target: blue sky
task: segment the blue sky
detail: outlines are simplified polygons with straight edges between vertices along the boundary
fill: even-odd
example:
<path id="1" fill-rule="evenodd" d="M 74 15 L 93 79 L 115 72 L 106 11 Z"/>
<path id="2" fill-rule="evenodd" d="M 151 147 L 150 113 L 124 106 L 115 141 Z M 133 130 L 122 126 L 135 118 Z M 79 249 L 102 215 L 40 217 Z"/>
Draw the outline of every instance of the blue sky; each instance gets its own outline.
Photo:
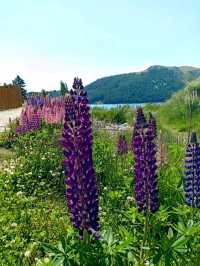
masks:
<path id="1" fill-rule="evenodd" d="M 0 0 L 1 13 L 0 18 L 0 83 L 9 82 L 18 74 L 27 82 L 27 90 L 58 89 L 60 80 L 65 80 L 70 88 L 74 76 L 78 75 L 87 84 L 101 77 L 108 75 L 142 70 L 153 64 L 159 64 L 171 66 L 190 65 L 200 67 L 200 36 L 199 32 L 200 14 L 200 0 L 123 0 L 119 1 L 115 0 L 70 0 Z"/>

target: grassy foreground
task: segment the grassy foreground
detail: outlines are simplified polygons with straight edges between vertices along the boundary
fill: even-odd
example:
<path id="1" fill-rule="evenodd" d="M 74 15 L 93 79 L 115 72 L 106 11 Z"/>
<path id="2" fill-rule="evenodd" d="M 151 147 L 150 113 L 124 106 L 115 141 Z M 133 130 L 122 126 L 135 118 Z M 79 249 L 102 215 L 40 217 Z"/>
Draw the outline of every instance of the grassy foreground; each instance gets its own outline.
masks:
<path id="1" fill-rule="evenodd" d="M 71 226 L 66 206 L 63 182 L 64 178 L 62 166 L 63 154 L 58 141 L 60 134 L 60 128 L 44 127 L 42 129 L 19 137 L 12 145 L 11 152 L 5 149 L 1 151 L 12 160 L 7 159 L 5 164 L 1 162 L 0 181 L 0 265 L 110 265 L 138 265 L 142 246 L 144 225 L 144 216 L 138 213 L 134 199 L 133 186 L 134 181 L 133 172 L 133 159 L 131 151 L 124 157 L 118 156 L 116 152 L 117 134 L 100 131 L 94 133 L 93 155 L 98 185 L 100 208 L 101 241 L 96 241 L 89 239 L 85 244 L 77 239 L 77 233 Z M 143 247 L 148 265 L 198 265 L 200 248 L 200 210 L 194 210 L 184 205 L 183 185 L 183 165 L 184 147 L 176 144 L 170 144 L 166 142 L 166 157 L 165 162 L 158 172 L 159 188 L 159 197 L 160 207 L 158 212 L 150 217 L 150 223 L 147 246 Z M 131 134 L 126 133 L 130 149 Z"/>

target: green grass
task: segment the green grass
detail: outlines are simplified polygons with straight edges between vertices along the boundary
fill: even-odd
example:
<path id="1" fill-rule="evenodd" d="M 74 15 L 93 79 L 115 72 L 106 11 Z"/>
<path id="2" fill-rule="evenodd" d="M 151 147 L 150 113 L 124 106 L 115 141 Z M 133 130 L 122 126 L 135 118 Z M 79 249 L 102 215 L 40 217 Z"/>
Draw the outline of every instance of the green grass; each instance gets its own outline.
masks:
<path id="1" fill-rule="evenodd" d="M 0 163 L 6 160 L 7 164 L 0 170 L 0 265 L 22 266 L 39 265 L 53 266 L 57 265 L 82 266 L 111 266 L 138 265 L 140 251 L 143 239 L 143 233 L 145 216 L 137 211 L 134 195 L 134 178 L 133 173 L 134 159 L 130 149 L 131 143 L 131 132 L 126 132 L 129 145 L 129 154 L 123 158 L 117 155 L 116 150 L 118 134 L 104 131 L 94 131 L 93 157 L 98 187 L 100 211 L 100 223 L 101 241 L 95 241 L 89 238 L 86 242 L 82 242 L 77 239 L 77 230 L 72 227 L 66 205 L 64 186 L 64 177 L 62 165 L 63 159 L 62 150 L 57 141 L 60 134 L 61 128 L 43 127 L 42 129 L 19 137 L 13 143 L 12 134 L 8 133 L 2 143 L 12 147 L 12 149 L 0 148 Z M 200 213 L 198 209 L 193 210 L 184 205 L 183 181 L 184 175 L 183 163 L 184 159 L 184 145 L 175 143 L 169 143 L 165 137 L 164 142 L 166 149 L 166 160 L 164 165 L 158 169 L 158 182 L 160 207 L 158 212 L 150 217 L 147 245 L 144 247 L 146 259 L 154 266 L 175 265 L 183 265 L 197 266 L 199 262 L 200 244 Z M 155 112 L 159 122 L 159 129 L 164 128 L 166 132 L 170 130 L 174 136 L 185 125 L 182 116 L 185 107 L 176 106 L 180 100 L 178 93 L 172 100 L 162 106 L 147 105 L 144 112 Z M 108 119 L 116 122 L 125 119 L 130 122 L 133 117 L 133 111 L 127 108 L 121 110 L 101 113 L 99 109 L 93 113 L 93 118 Z M 198 132 L 198 107 L 195 119 Z"/>
<path id="2" fill-rule="evenodd" d="M 199 124 L 200 114 L 200 81 L 198 80 L 191 83 L 183 90 L 173 95 L 173 97 L 168 101 L 160 106 L 160 107 L 157 111 L 157 117 L 162 128 L 163 127 L 168 128 L 177 132 L 188 132 L 191 122 L 191 130 L 198 132 L 200 135 L 200 128 Z M 195 91 L 197 97 L 193 100 L 189 100 L 189 96 L 190 98 Z M 190 103 L 192 114 L 191 119 L 190 116 L 189 103 Z"/>
<path id="3" fill-rule="evenodd" d="M 27 196 L 22 192 L 17 192 L 15 193 L 9 189 L 11 185 L 10 180 L 0 177 L 1 188 L 0 199 L 0 207 L 1 211 L 0 224 L 0 265 L 35 265 L 37 258 L 40 258 L 44 256 L 41 247 L 41 242 L 47 242 L 56 243 L 61 234 L 67 234 L 68 228 L 70 231 L 70 225 L 64 197 L 54 195 L 53 197 L 48 196 L 44 199 L 40 199 L 39 197 Z M 2 186 L 2 182 L 7 182 Z"/>
<path id="4" fill-rule="evenodd" d="M 9 149 L 1 148 L 0 146 L 0 163 L 4 161 L 4 160 L 8 160 L 12 158 L 14 156 L 14 152 Z"/>

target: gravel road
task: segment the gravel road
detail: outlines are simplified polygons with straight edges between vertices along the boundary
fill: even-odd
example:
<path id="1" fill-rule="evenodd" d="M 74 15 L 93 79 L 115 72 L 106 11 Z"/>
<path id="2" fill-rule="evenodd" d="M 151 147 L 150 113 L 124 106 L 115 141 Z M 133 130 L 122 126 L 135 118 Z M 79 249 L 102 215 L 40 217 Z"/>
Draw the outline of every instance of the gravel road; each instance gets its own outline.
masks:
<path id="1" fill-rule="evenodd" d="M 0 111 L 0 132 L 4 131 L 5 127 L 7 126 L 9 122 L 9 118 L 11 118 L 11 120 L 13 120 L 18 117 L 20 116 L 22 109 L 22 107 L 15 109 L 11 109 L 3 111 Z"/>

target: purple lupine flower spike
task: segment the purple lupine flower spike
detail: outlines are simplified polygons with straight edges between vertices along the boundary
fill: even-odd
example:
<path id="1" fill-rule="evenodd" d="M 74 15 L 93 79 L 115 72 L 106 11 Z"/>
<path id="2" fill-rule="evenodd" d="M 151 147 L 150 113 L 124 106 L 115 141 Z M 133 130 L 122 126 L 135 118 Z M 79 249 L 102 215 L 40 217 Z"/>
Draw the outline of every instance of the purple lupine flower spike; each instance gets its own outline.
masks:
<path id="1" fill-rule="evenodd" d="M 156 169 L 157 171 L 156 156 L 156 149 L 155 138 L 157 134 L 156 133 L 156 122 L 154 117 L 152 116 L 150 116 L 148 124 L 147 137 L 147 160 L 149 173 L 147 182 L 148 182 L 149 202 L 149 206 L 152 213 L 156 212 L 158 209 L 158 200 L 157 181 L 157 176 Z"/>
<path id="2" fill-rule="evenodd" d="M 22 126 L 21 128 L 20 126 L 16 128 L 16 133 L 20 135 L 23 134 Z"/>
<path id="3" fill-rule="evenodd" d="M 35 111 L 32 118 L 30 125 L 31 129 L 35 130 L 39 128 L 40 126 L 40 118 L 37 112 L 38 111 Z"/>
<path id="4" fill-rule="evenodd" d="M 128 153 L 128 147 L 127 142 L 125 136 L 120 134 L 118 141 L 117 151 L 119 155 L 124 155 Z"/>
<path id="5" fill-rule="evenodd" d="M 146 195 L 144 185 L 144 166 L 145 168 L 144 161 L 145 148 L 144 145 L 144 130 L 147 126 L 145 117 L 144 116 L 142 108 L 138 107 L 136 111 L 136 117 L 134 127 L 132 142 L 132 149 L 135 156 L 135 163 L 134 167 L 135 179 L 135 197 L 137 205 L 139 211 L 146 211 L 146 204 L 145 206 L 146 200 Z"/>
<path id="6" fill-rule="evenodd" d="M 140 127 L 138 128 L 142 127 L 146 127 L 147 126 L 146 121 L 146 119 L 144 115 L 143 110 L 141 107 L 137 107 L 136 114 L 135 127 Z"/>
<path id="7" fill-rule="evenodd" d="M 153 213 L 157 211 L 158 207 L 157 185 L 156 166 L 156 151 L 155 138 L 156 134 L 154 130 L 154 126 L 152 122 L 151 116 L 147 124 L 142 108 L 138 107 L 136 113 L 136 117 L 134 127 L 132 142 L 132 149 L 135 156 L 135 163 L 134 167 L 135 179 L 135 196 L 138 210 L 145 213 L 149 211 Z"/>
<path id="8" fill-rule="evenodd" d="M 191 133 L 191 137 L 190 141 L 187 145 L 186 149 L 185 162 L 185 178 L 184 183 L 185 197 L 185 201 L 187 205 L 194 207 L 200 208 L 200 146 L 198 142 L 197 141 L 197 137 L 195 132 Z"/>
<path id="9" fill-rule="evenodd" d="M 26 112 L 27 111 L 23 112 L 22 121 L 22 127 L 24 132 L 30 131 L 29 130 L 29 124 L 28 117 Z"/>
<path id="10" fill-rule="evenodd" d="M 73 88 L 70 92 L 70 94 L 66 100 L 65 109 L 65 119 L 63 133 L 63 143 L 65 160 L 64 161 L 66 192 L 66 198 L 72 222 L 75 228 L 79 229 L 79 238 L 82 239 L 84 230 L 94 235 L 95 239 L 99 238 L 98 206 L 97 188 L 95 175 L 92 158 L 92 132 L 90 115 L 89 111 L 87 95 L 83 88 L 82 81 L 76 77 L 74 80 Z"/>
<path id="11" fill-rule="evenodd" d="M 24 111 L 23 113 L 22 111 L 21 125 L 19 125 L 16 129 L 16 133 L 19 134 L 23 134 L 29 131 L 30 128 L 29 125 L 28 117 L 26 111 Z"/>

